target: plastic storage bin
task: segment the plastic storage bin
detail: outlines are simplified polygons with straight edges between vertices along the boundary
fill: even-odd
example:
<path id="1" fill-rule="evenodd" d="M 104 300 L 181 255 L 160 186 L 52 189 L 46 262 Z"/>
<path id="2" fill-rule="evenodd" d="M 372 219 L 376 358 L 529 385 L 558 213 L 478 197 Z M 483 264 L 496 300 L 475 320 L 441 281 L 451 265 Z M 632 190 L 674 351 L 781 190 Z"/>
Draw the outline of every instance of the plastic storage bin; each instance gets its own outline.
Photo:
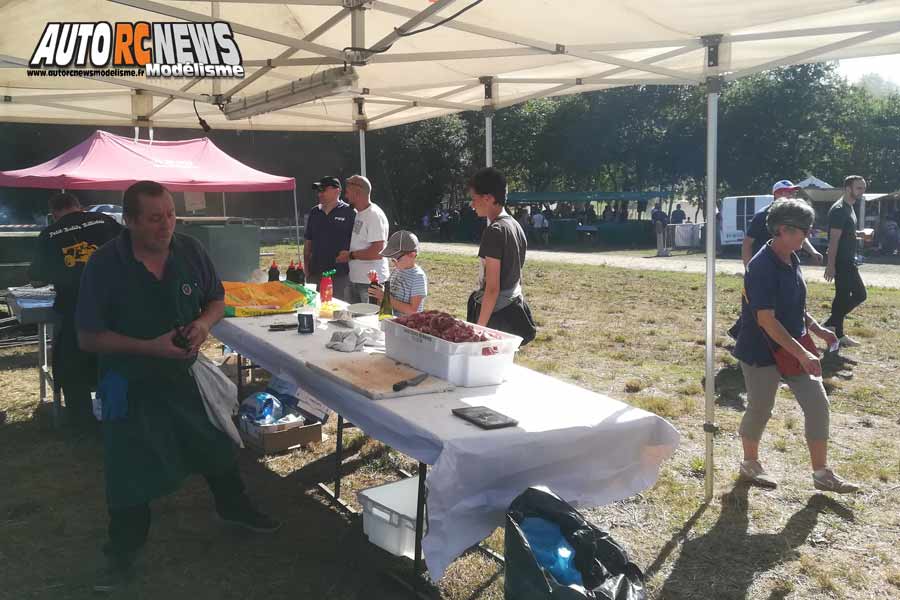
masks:
<path id="1" fill-rule="evenodd" d="M 473 325 L 476 331 L 485 332 L 490 339 L 484 342 L 453 343 L 414 330 L 390 320 L 382 321 L 382 327 L 385 333 L 386 356 L 462 387 L 473 387 L 499 384 L 503 381 L 506 370 L 513 363 L 515 354 L 523 339 L 517 336 Z M 485 351 L 497 352 L 485 355 Z"/>
<path id="2" fill-rule="evenodd" d="M 358 499 L 363 508 L 363 524 L 364 532 L 370 542 L 394 555 L 414 558 L 415 544 L 416 513 L 418 490 L 418 476 L 364 490 L 358 493 Z M 427 528 L 427 518 L 424 522 L 423 536 Z"/>

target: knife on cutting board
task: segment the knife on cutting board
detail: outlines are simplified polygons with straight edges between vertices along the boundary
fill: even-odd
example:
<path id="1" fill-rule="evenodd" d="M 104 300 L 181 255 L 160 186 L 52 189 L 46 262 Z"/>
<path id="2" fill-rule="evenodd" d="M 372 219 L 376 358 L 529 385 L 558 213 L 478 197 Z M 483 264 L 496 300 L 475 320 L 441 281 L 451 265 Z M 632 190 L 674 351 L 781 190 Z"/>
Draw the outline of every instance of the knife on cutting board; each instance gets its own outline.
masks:
<path id="1" fill-rule="evenodd" d="M 392 388 L 394 392 L 398 392 L 406 388 L 406 387 L 415 386 L 423 382 L 428 377 L 428 373 L 422 373 L 414 377 L 394 384 L 393 384 Z"/>

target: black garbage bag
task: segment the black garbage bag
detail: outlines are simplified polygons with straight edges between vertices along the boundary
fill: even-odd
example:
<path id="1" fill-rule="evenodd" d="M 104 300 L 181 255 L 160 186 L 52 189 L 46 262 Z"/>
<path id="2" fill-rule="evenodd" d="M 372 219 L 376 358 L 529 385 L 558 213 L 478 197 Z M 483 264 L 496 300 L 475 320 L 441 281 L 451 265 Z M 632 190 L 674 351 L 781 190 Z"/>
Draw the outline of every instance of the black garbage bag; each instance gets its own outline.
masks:
<path id="1" fill-rule="evenodd" d="M 625 550 L 605 532 L 592 525 L 574 508 L 545 487 L 531 487 L 514 500 L 507 511 L 505 535 L 505 600 L 644 600 L 646 596 L 642 571 L 629 559 Z M 584 587 L 561 585 L 549 571 L 541 566 L 520 525 L 528 517 L 536 517 L 557 525 L 565 539 L 574 550 L 574 565 L 581 574 Z"/>

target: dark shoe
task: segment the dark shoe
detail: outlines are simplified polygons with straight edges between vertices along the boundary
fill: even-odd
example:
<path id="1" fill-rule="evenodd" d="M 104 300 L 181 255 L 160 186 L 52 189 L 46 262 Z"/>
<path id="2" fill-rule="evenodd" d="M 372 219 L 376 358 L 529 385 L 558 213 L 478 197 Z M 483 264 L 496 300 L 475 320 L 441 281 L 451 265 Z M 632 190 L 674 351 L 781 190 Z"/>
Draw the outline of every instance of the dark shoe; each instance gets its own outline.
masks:
<path id="1" fill-rule="evenodd" d="M 94 592 L 100 594 L 112 594 L 130 585 L 135 580 L 135 564 L 137 557 L 136 553 L 125 556 L 116 556 L 108 554 L 108 543 L 103 552 L 107 553 L 107 565 L 99 574 L 93 588 Z"/>
<path id="2" fill-rule="evenodd" d="M 260 533 L 272 533 L 280 529 L 282 523 L 256 510 L 245 496 L 240 501 L 229 507 L 221 506 L 217 506 L 216 511 L 220 519 L 227 523 L 239 526 L 248 530 Z"/>

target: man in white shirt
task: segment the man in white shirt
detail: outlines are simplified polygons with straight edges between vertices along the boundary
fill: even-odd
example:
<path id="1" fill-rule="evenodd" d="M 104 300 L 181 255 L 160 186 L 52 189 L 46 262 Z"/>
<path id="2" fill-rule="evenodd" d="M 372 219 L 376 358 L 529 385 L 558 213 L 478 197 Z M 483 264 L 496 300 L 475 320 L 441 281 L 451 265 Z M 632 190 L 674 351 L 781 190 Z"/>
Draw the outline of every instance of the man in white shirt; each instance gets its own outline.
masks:
<path id="1" fill-rule="evenodd" d="M 532 220 L 532 225 L 535 231 L 535 235 L 537 236 L 537 241 L 545 245 L 549 245 L 549 222 L 543 213 L 539 211 L 535 211 L 531 218 Z"/>
<path id="2" fill-rule="evenodd" d="M 360 175 L 355 175 L 347 179 L 345 186 L 345 197 L 357 211 L 349 251 L 341 252 L 337 258 L 337 262 L 349 263 L 350 292 L 351 302 L 368 302 L 369 272 L 376 271 L 380 282 L 386 282 L 389 276 L 388 261 L 381 254 L 389 235 L 389 223 L 384 211 L 370 200 L 372 187 L 368 179 Z"/>

